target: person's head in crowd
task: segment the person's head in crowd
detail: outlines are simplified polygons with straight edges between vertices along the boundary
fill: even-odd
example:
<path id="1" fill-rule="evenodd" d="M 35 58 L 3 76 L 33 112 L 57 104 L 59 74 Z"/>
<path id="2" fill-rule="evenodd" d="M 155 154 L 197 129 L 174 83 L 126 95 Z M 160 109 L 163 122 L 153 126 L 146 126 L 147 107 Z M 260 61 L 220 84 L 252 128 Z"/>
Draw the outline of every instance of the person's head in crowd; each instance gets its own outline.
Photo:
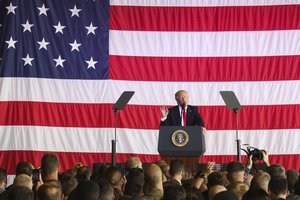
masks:
<path id="1" fill-rule="evenodd" d="M 213 200 L 216 194 L 217 194 L 223 191 L 227 191 L 225 187 L 226 186 L 219 185 L 215 185 L 213 186 L 208 190 L 208 194 L 209 200 Z"/>
<path id="2" fill-rule="evenodd" d="M 142 164 L 141 160 L 137 157 L 130 157 L 126 160 L 125 165 L 126 170 L 128 170 L 128 171 L 133 168 L 142 168 Z"/>
<path id="3" fill-rule="evenodd" d="M 282 165 L 277 164 L 273 164 L 269 166 L 268 166 L 265 171 L 271 176 L 271 179 L 278 178 L 286 178 L 285 169 Z"/>
<path id="4" fill-rule="evenodd" d="M 8 200 L 33 200 L 33 194 L 32 190 L 27 187 L 23 186 L 19 186 L 11 188 L 8 194 Z"/>
<path id="5" fill-rule="evenodd" d="M 192 173 L 191 169 L 187 168 L 184 169 L 184 174 L 182 178 L 182 181 L 188 181 L 192 179 Z"/>
<path id="6" fill-rule="evenodd" d="M 123 195 L 124 189 L 125 189 L 126 179 L 122 170 L 116 167 L 111 167 L 106 170 L 105 179 L 113 186 L 114 190 L 114 194 L 116 198 L 118 198 Z"/>
<path id="7" fill-rule="evenodd" d="M 160 160 L 155 163 L 161 168 L 163 175 L 163 182 L 168 181 L 166 180 L 170 179 L 170 175 L 169 173 L 170 167 L 168 163 L 164 160 Z"/>
<path id="8" fill-rule="evenodd" d="M 177 160 L 177 159 L 175 160 L 171 160 L 170 164 L 170 168 L 169 172 L 171 177 L 171 179 L 175 180 L 179 182 L 181 182 L 182 178 L 183 178 L 185 166 L 184 167 L 184 162 L 181 160 Z"/>
<path id="9" fill-rule="evenodd" d="M 20 174 L 16 176 L 14 180 L 13 185 L 14 187 L 23 186 L 29 188 L 31 190 L 33 186 L 32 178 L 26 174 Z"/>
<path id="10" fill-rule="evenodd" d="M 32 176 L 33 170 L 34 169 L 33 165 L 28 162 L 22 161 L 18 163 L 16 167 L 16 176 L 20 175 L 21 174 L 25 174 L 29 176 Z"/>
<path id="11" fill-rule="evenodd" d="M 228 164 L 226 169 L 227 173 L 227 177 L 230 183 L 231 182 L 243 182 L 244 180 L 244 167 L 242 163 L 237 161 L 233 161 Z"/>
<path id="12" fill-rule="evenodd" d="M 101 164 L 98 169 L 97 174 L 98 174 L 98 178 L 102 178 L 100 179 L 104 178 L 106 171 L 110 166 L 111 165 L 105 164 Z"/>
<path id="13" fill-rule="evenodd" d="M 254 176 L 251 182 L 250 188 L 253 189 L 260 188 L 266 191 L 267 193 L 268 191 L 268 185 L 271 178 L 269 174 L 260 170 L 254 175 Z"/>
<path id="14" fill-rule="evenodd" d="M 294 194 L 298 195 L 299 197 L 300 195 L 300 177 L 299 175 L 298 179 L 295 184 L 294 189 Z"/>
<path id="15" fill-rule="evenodd" d="M 62 191 L 62 187 L 60 182 L 56 180 L 50 180 L 45 183 L 38 188 L 37 197 L 38 200 L 62 200 L 63 198 Z"/>
<path id="16" fill-rule="evenodd" d="M 269 181 L 269 192 L 271 199 L 278 199 L 283 198 L 281 199 L 286 199 L 288 193 L 288 189 L 287 180 L 284 178 L 280 177 L 278 178 L 274 178 Z"/>
<path id="17" fill-rule="evenodd" d="M 249 189 L 244 195 L 242 199 L 243 200 L 270 200 L 268 193 L 264 190 L 260 188 L 256 188 L 254 189 Z"/>
<path id="18" fill-rule="evenodd" d="M 227 179 L 224 173 L 222 172 L 214 171 L 216 172 L 212 172 L 207 178 L 208 181 L 207 184 L 208 189 L 213 186 L 215 185 L 219 185 L 226 186 L 226 180 L 227 182 L 226 178 Z"/>
<path id="19" fill-rule="evenodd" d="M 77 170 L 73 169 L 69 169 L 65 171 L 64 174 L 67 174 L 71 176 L 75 177 L 77 173 Z"/>
<path id="20" fill-rule="evenodd" d="M 41 160 L 41 170 L 42 178 L 44 182 L 51 180 L 58 180 L 59 162 L 59 160 L 56 154 L 55 154 L 47 153 L 49 154 L 44 154 Z"/>
<path id="21" fill-rule="evenodd" d="M 232 183 L 231 183 L 226 187 L 228 191 L 229 191 L 235 194 L 236 197 L 240 200 L 242 200 L 243 195 L 249 190 L 249 186 L 244 182 L 234 182 Z"/>
<path id="22" fill-rule="evenodd" d="M 164 188 L 163 199 L 166 200 L 185 200 L 186 198 L 186 194 L 185 190 L 182 186 L 174 184 L 171 184 L 165 187 Z"/>
<path id="23" fill-rule="evenodd" d="M 194 187 L 190 186 L 186 188 L 185 187 L 186 195 L 186 200 L 204 200 L 202 193 L 199 189 L 198 189 Z"/>
<path id="24" fill-rule="evenodd" d="M 4 192 L 6 187 L 7 181 L 7 173 L 5 169 L 0 168 L 0 193 Z"/>
<path id="25" fill-rule="evenodd" d="M 213 200 L 238 200 L 238 198 L 235 194 L 230 191 L 224 191 L 217 193 L 214 198 Z"/>
<path id="26" fill-rule="evenodd" d="M 61 182 L 62 190 L 63 195 L 65 199 L 68 199 L 69 196 L 73 190 L 77 187 L 78 183 L 77 179 L 72 175 L 69 173 L 64 173 L 59 176 L 59 181 Z"/>
<path id="27" fill-rule="evenodd" d="M 156 196 L 157 199 L 162 198 L 163 194 L 163 189 L 162 176 L 162 172 L 159 166 L 155 164 L 149 164 L 145 169 L 145 173 L 144 171 L 145 176 L 144 193 L 146 195 L 150 195 L 151 197 Z M 153 194 L 153 191 L 157 191 L 156 194 Z"/>
<path id="28" fill-rule="evenodd" d="M 99 198 L 99 188 L 98 184 L 91 181 L 82 181 L 84 182 L 80 182 L 77 187 L 70 195 L 70 199 L 73 200 L 98 200 Z"/>
<path id="29" fill-rule="evenodd" d="M 77 173 L 75 177 L 76 177 L 79 183 L 85 181 L 89 181 L 91 176 L 91 169 L 87 166 L 83 166 L 77 169 Z"/>
<path id="30" fill-rule="evenodd" d="M 144 177 L 144 170 L 140 168 L 132 168 L 128 173 L 127 178 L 127 182 L 126 182 L 124 194 L 132 197 L 135 198 L 141 197 L 143 195 Z"/>
<path id="31" fill-rule="evenodd" d="M 290 171 L 289 169 L 286 173 L 287 181 L 288 185 L 288 189 L 290 193 L 294 193 L 295 185 L 297 181 L 299 176 L 299 172 L 297 170 L 291 169 Z"/>
<path id="32" fill-rule="evenodd" d="M 107 180 L 103 179 L 99 179 L 98 178 L 97 183 L 99 187 L 99 196 L 100 194 L 99 198 L 102 200 L 111 200 L 115 199 L 114 192 L 114 190 L 112 186 Z"/>

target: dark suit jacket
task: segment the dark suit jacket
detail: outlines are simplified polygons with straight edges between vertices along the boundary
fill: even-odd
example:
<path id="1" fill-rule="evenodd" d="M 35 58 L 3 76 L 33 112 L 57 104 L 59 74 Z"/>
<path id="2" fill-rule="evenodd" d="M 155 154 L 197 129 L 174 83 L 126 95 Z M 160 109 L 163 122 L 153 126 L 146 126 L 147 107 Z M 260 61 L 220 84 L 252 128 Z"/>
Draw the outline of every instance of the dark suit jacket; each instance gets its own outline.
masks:
<path id="1" fill-rule="evenodd" d="M 187 110 L 187 118 L 186 120 L 187 126 L 198 126 L 205 127 L 203 120 L 200 115 L 197 107 L 188 105 Z M 169 113 L 166 120 L 162 121 L 161 120 L 160 126 L 181 126 L 181 119 L 178 106 L 176 106 L 169 109 Z"/>

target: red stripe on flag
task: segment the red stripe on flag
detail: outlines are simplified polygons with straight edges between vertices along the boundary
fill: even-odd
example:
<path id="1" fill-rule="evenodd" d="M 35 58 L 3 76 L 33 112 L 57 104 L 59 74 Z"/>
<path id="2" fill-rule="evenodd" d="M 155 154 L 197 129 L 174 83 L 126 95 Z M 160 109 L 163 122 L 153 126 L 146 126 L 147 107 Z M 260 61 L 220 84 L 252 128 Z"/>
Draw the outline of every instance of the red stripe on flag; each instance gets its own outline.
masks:
<path id="1" fill-rule="evenodd" d="M 0 106 L 2 110 L 2 115 L 0 115 L 0 125 L 21 125 L 44 126 L 75 127 L 99 127 L 101 128 L 108 127 L 114 128 L 114 114 L 112 108 L 113 104 L 87 104 L 65 103 L 24 102 L 1 102 Z M 300 105 L 277 105 L 243 106 L 243 108 L 239 113 L 239 127 L 241 130 L 260 129 L 295 129 L 300 128 L 300 119 L 297 114 L 300 113 Z M 159 129 L 159 125 L 161 116 L 160 110 L 160 106 L 151 106 L 129 105 L 119 113 L 119 127 L 125 128 L 142 129 Z M 200 106 L 199 110 L 209 130 L 230 130 L 235 129 L 235 120 L 233 112 L 229 110 L 224 106 Z M 145 116 L 153 116 L 144 120 Z M 281 116 L 275 118 L 273 116 Z"/>
<path id="2" fill-rule="evenodd" d="M 60 171 L 62 172 L 66 170 L 74 167 L 77 162 L 81 162 L 83 165 L 92 167 L 94 163 L 106 163 L 111 164 L 111 153 L 94 153 L 72 152 L 55 152 L 33 151 L 0 151 L 0 168 L 6 169 L 9 174 L 15 174 L 15 169 L 17 164 L 21 161 L 26 161 L 32 163 L 36 167 L 40 167 L 41 163 L 40 162 L 42 156 L 46 153 L 53 153 L 57 154 L 61 162 Z M 293 154 L 289 155 L 270 155 L 269 158 L 271 164 L 278 163 L 282 165 L 287 169 L 297 169 L 300 161 L 300 154 Z M 143 163 L 152 163 L 157 161 L 162 158 L 158 155 L 134 154 L 121 154 L 117 153 L 117 163 L 124 163 L 128 157 L 136 156 L 139 157 Z M 236 160 L 236 155 L 227 155 L 223 156 L 213 155 L 205 155 L 200 158 L 201 163 L 205 163 L 209 161 L 213 161 L 217 163 L 227 163 Z M 245 162 L 246 161 L 246 157 L 242 155 L 242 161 Z"/>
<path id="3" fill-rule="evenodd" d="M 209 82 L 214 81 L 262 81 L 285 80 L 300 80 L 300 56 L 277 56 L 255 57 L 145 57 L 123 56 L 116 56 L 110 55 L 110 78 L 118 80 L 158 81 L 181 81 L 188 82 L 205 81 Z"/>
<path id="4" fill-rule="evenodd" d="M 274 30 L 285 30 L 300 29 L 300 5 L 276 5 L 274 6 L 246 6 L 204 7 L 161 7 L 129 6 L 110 6 L 110 29 L 115 30 L 130 30 L 153 31 L 251 31 Z"/>

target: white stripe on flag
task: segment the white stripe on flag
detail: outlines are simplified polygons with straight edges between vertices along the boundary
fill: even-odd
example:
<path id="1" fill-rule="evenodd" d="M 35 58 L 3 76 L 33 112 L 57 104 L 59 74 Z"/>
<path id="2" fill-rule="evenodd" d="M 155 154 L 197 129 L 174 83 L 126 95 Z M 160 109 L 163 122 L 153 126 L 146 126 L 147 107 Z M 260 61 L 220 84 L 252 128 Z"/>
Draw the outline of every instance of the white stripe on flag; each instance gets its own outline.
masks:
<path id="1" fill-rule="evenodd" d="M 247 6 L 256 5 L 254 6 L 263 5 L 283 5 L 296 4 L 300 4 L 300 0 L 110 0 L 110 5 L 134 6 L 217 6 L 215 7 L 222 6 Z"/>
<path id="2" fill-rule="evenodd" d="M 0 129 L 0 140 L 2 141 L 1 150 L 33 150 L 46 151 L 69 152 L 89 152 L 106 153 L 111 151 L 111 141 L 114 136 L 114 128 L 104 128 L 100 129 L 94 128 L 73 128 L 51 127 L 25 126 L 2 126 Z M 299 129 L 285 129 L 283 130 L 240 130 L 239 134 L 243 144 L 249 144 L 260 149 L 266 149 L 271 154 L 300 154 L 300 138 Z M 158 154 L 157 150 L 158 138 L 158 130 L 151 130 L 129 129 L 119 128 L 117 133 L 118 137 L 117 148 L 118 153 L 156 154 Z M 236 153 L 235 136 L 235 130 L 219 130 L 215 131 L 210 131 L 205 135 L 206 143 L 206 151 L 205 155 L 233 155 Z M 294 145 L 290 145 L 292 140 Z"/>
<path id="3" fill-rule="evenodd" d="M 270 105 L 293 104 L 300 104 L 300 95 L 296 91 L 300 91 L 300 81 L 277 81 L 255 82 L 153 82 L 131 81 L 101 80 L 68 80 L 48 79 L 26 78 L 0 78 L 1 91 L 0 96 L 0 101 L 29 101 L 71 103 L 115 103 L 123 91 L 131 90 L 136 92 L 128 104 L 145 105 L 172 105 L 176 104 L 174 97 L 175 92 L 181 89 L 185 89 L 189 91 L 191 105 L 225 105 L 220 95 L 219 91 L 226 90 L 231 90 L 235 92 L 239 100 L 242 105 Z"/>
<path id="4" fill-rule="evenodd" d="M 211 57 L 244 56 L 265 56 L 288 55 L 300 55 L 300 30 L 261 31 L 209 32 L 180 32 L 130 31 L 111 30 L 109 38 L 109 55 L 144 56 L 175 57 Z"/>

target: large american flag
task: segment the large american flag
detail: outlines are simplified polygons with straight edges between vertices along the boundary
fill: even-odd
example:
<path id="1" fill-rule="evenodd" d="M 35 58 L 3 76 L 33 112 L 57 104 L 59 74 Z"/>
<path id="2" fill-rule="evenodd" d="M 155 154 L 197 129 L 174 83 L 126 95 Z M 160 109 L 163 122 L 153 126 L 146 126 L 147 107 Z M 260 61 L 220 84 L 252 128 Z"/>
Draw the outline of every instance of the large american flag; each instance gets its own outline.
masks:
<path id="1" fill-rule="evenodd" d="M 236 160 L 235 129 L 234 113 L 226 108 L 218 91 L 231 90 L 235 92 L 243 108 L 239 113 L 239 134 L 243 144 L 247 143 L 255 147 L 269 151 L 271 163 L 279 163 L 289 168 L 299 168 L 300 158 L 300 22 L 300 0 L 221 0 L 217 1 L 179 0 L 71 0 L 0 0 L 0 7 L 0 126 L 0 167 L 5 168 L 13 175 L 16 163 L 22 160 L 32 162 L 35 166 L 39 165 L 42 154 L 46 152 L 56 152 L 60 157 L 62 170 L 70 168 L 78 161 L 90 166 L 95 162 L 102 163 L 111 161 L 111 141 L 114 137 L 114 115 L 112 107 L 123 91 L 132 90 L 135 94 L 125 109 L 119 112 L 119 128 L 117 132 L 117 162 L 124 162 L 127 157 L 137 155 L 145 162 L 153 162 L 160 159 L 157 149 L 161 105 L 175 106 L 174 93 L 181 89 L 189 90 L 190 104 L 198 106 L 207 128 L 205 155 L 201 159 L 202 163 L 211 160 L 220 163 Z"/>

